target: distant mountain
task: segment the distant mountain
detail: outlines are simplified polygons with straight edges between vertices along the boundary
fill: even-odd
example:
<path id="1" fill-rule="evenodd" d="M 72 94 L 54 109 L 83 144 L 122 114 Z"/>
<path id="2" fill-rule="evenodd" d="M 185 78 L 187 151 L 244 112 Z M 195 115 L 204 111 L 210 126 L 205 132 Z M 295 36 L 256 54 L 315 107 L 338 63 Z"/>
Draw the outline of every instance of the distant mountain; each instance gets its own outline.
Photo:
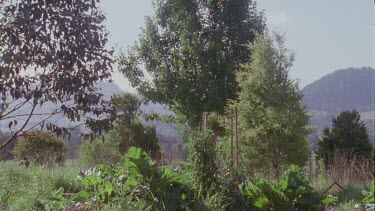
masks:
<path id="1" fill-rule="evenodd" d="M 304 95 L 303 103 L 307 105 L 309 109 L 328 112 L 340 112 L 346 110 L 356 109 L 361 112 L 365 112 L 374 110 L 374 103 L 375 91 L 374 87 L 375 79 L 375 70 L 369 67 L 358 68 L 360 69 L 353 68 L 338 70 L 325 76 L 309 85 L 306 86 L 302 91 Z"/>
<path id="2" fill-rule="evenodd" d="M 171 150 L 172 147 L 180 141 L 180 137 L 175 127 L 175 125 L 157 121 L 146 121 L 141 119 L 142 123 L 149 125 L 154 125 L 156 129 L 158 135 L 161 141 L 161 144 L 166 151 Z M 67 157 L 70 158 L 76 157 L 77 153 L 78 146 L 81 142 L 79 136 L 80 132 L 86 132 L 87 130 L 83 125 L 75 130 L 72 134 L 71 140 L 65 140 L 68 148 L 68 153 Z M 103 99 L 108 100 L 114 95 L 118 95 L 124 93 L 117 84 L 101 82 L 95 85 L 98 89 L 98 93 L 103 94 Z M 80 122 L 72 122 L 62 114 L 57 114 L 51 118 L 49 118 L 47 122 L 51 122 L 62 127 L 72 127 L 79 124 L 83 122 L 83 120 Z M 169 111 L 163 106 L 159 104 L 150 103 L 146 105 L 142 104 L 140 107 L 141 110 L 147 112 L 155 112 L 163 115 L 174 114 L 170 111 Z M 50 113 L 55 109 L 60 107 L 60 104 L 46 103 L 41 106 L 37 107 L 34 113 L 37 114 L 46 114 Z M 3 120 L 0 124 L 0 132 L 8 133 L 12 131 L 8 128 L 8 122 Z M 30 120 L 31 123 L 39 123 L 43 119 L 49 116 L 47 115 L 35 115 Z M 31 109 L 31 106 L 26 106 L 16 112 L 16 115 L 21 115 L 30 113 Z M 18 125 L 12 127 L 13 131 L 19 129 L 24 122 L 26 121 L 26 117 L 17 117 Z M 13 109 L 11 107 L 23 101 L 21 100 L 17 100 L 11 104 L 9 109 Z M 136 97 L 140 98 L 139 96 Z"/>
<path id="3" fill-rule="evenodd" d="M 374 103 L 375 93 L 375 70 L 369 67 L 364 67 L 362 68 L 352 68 L 339 70 L 327 75 L 303 88 L 302 91 L 304 95 L 303 104 L 307 106 L 309 110 L 310 120 L 310 125 L 315 126 L 316 130 L 309 138 L 313 144 L 315 149 L 317 149 L 316 140 L 319 135 L 322 128 L 331 126 L 332 118 L 336 116 L 343 111 L 357 109 L 361 114 L 361 118 L 366 124 L 371 142 L 374 143 L 375 131 L 374 126 L 375 128 L 375 107 Z"/>

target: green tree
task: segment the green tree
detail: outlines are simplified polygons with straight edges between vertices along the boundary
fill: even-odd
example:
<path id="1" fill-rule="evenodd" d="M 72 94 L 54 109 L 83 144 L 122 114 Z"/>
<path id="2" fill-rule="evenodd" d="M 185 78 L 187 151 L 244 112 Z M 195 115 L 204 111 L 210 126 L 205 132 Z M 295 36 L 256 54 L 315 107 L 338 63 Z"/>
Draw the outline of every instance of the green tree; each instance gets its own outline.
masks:
<path id="1" fill-rule="evenodd" d="M 47 167 L 52 167 L 57 164 L 59 165 L 63 165 L 65 161 L 65 155 L 67 151 L 63 141 L 56 138 L 55 136 L 42 131 L 34 131 L 26 134 L 23 139 L 20 140 L 15 146 L 13 152 L 16 156 L 20 159 L 24 157 L 30 157 L 28 158 L 37 164 Z"/>
<path id="2" fill-rule="evenodd" d="M 160 147 L 158 143 L 158 139 L 155 128 L 154 126 L 144 126 L 140 121 L 137 116 L 141 102 L 137 97 L 129 93 L 124 94 L 116 97 L 112 100 L 113 104 L 112 105 L 119 116 L 118 123 L 110 133 L 108 139 L 114 139 L 119 145 L 120 153 L 125 154 L 128 150 L 132 146 L 140 148 L 148 153 L 151 158 L 155 159 L 159 158 L 160 154 Z"/>
<path id="3" fill-rule="evenodd" d="M 121 160 L 130 147 L 137 147 L 145 151 L 154 159 L 159 159 L 160 155 L 160 147 L 158 143 L 159 140 L 154 126 L 144 126 L 137 117 L 137 113 L 139 109 L 140 103 L 136 96 L 129 93 L 126 93 L 115 97 L 111 100 L 113 109 L 117 114 L 117 121 L 113 129 L 111 130 L 105 135 L 104 140 L 100 138 L 96 139 L 94 143 L 86 142 L 80 147 L 80 156 L 86 166 L 94 166 L 98 164 L 102 164 L 115 163 Z M 96 157 L 100 155 L 100 158 Z"/>
<path id="4" fill-rule="evenodd" d="M 301 105 L 302 95 L 297 82 L 289 78 L 288 73 L 294 59 L 294 54 L 284 47 L 284 37 L 275 33 L 274 36 L 264 35 L 259 35 L 256 39 L 254 43 L 247 46 L 252 50 L 251 62 L 245 63 L 242 67 L 242 71 L 237 74 L 237 79 L 240 89 L 238 102 L 233 105 L 238 107 L 239 117 L 240 153 L 244 167 L 249 169 L 272 170 L 278 179 L 283 169 L 291 164 L 304 165 L 308 159 L 310 146 L 306 136 L 310 133 L 308 127 L 309 118 L 306 112 L 306 108 Z"/>
<path id="5" fill-rule="evenodd" d="M 318 156 L 324 159 L 326 165 L 330 164 L 333 161 L 335 153 L 339 153 L 345 156 L 349 159 L 353 157 L 353 156 L 365 158 L 371 158 L 371 155 L 373 148 L 370 144 L 366 126 L 364 122 L 360 119 L 361 117 L 357 110 L 347 111 L 342 112 L 336 117 L 332 119 L 332 128 L 327 128 L 329 127 L 323 129 L 323 136 L 319 142 Z"/>
<path id="6" fill-rule="evenodd" d="M 55 132 L 58 136 L 69 133 L 69 129 L 47 122 L 53 115 L 62 114 L 72 121 L 80 121 L 82 116 L 90 114 L 98 116 L 105 113 L 109 113 L 109 102 L 102 99 L 102 95 L 98 94 L 94 86 L 97 81 L 110 81 L 113 60 L 111 51 L 107 50 L 105 46 L 108 40 L 108 34 L 103 24 L 105 17 L 96 4 L 100 1 L 84 0 L 41 0 L 37 1 L 23 0 L 16 1 L 4 0 L 1 10 L 2 14 L 0 18 L 0 65 L 2 82 L 0 88 L 4 111 L 0 115 L 0 122 L 6 122 L 13 131 L 13 136 L 0 145 L 1 150 L 25 132 L 44 125 L 46 129 Z M 112 119 L 85 118 L 84 123 L 95 133 L 101 133 L 102 128 L 110 129 Z M 58 104 L 57 109 L 47 114 L 36 113 L 36 108 L 46 103 Z M 33 116 L 38 116 L 38 120 L 31 120 Z M 14 127 L 18 122 L 18 128 Z"/>
<path id="7" fill-rule="evenodd" d="M 175 113 L 187 118 L 190 124 L 196 126 L 201 112 L 223 112 L 227 99 L 234 99 L 237 88 L 234 72 L 238 68 L 238 64 L 248 61 L 250 57 L 250 51 L 243 45 L 254 40 L 255 32 L 262 33 L 265 29 L 264 18 L 263 14 L 256 11 L 256 3 L 252 0 L 227 0 L 223 1 L 215 0 L 155 0 L 155 17 L 146 17 L 146 26 L 141 34 L 137 44 L 130 49 L 127 55 L 120 56 L 119 63 L 120 69 L 146 101 L 155 101 L 169 106 Z M 142 69 L 145 69 L 152 79 L 148 80 Z"/>

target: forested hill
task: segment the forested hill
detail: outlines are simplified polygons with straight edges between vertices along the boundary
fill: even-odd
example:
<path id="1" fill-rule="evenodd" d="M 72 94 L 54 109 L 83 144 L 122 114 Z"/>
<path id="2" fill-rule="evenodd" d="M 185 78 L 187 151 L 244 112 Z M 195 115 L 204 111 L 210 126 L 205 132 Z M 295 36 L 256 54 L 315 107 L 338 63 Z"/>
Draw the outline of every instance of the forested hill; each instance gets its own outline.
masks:
<path id="1" fill-rule="evenodd" d="M 331 113 L 335 113 L 347 110 L 357 109 L 361 112 L 365 112 L 374 110 L 374 97 L 375 93 L 374 89 L 375 77 L 375 70 L 369 67 L 364 67 L 362 68 L 353 68 L 338 70 L 328 75 L 327 75 L 307 86 L 302 90 L 304 95 L 303 102 L 308 106 L 309 110 L 317 110 Z"/>
<path id="2" fill-rule="evenodd" d="M 368 67 L 354 68 L 339 70 L 325 76 L 302 89 L 304 95 L 303 102 L 309 108 L 310 124 L 318 129 L 308 138 L 316 150 L 316 140 L 320 133 L 321 129 L 331 125 L 332 118 L 338 115 L 341 111 L 357 109 L 361 114 L 361 118 L 366 124 L 371 143 L 374 143 L 375 135 L 375 107 L 374 103 L 375 73 L 374 69 Z"/>

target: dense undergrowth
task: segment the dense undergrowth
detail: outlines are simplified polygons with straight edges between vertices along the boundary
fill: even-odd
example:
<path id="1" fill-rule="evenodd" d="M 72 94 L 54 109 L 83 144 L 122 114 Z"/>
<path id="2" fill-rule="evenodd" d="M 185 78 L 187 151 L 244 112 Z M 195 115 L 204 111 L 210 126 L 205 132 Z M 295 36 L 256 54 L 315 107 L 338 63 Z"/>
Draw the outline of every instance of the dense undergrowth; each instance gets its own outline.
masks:
<path id="1" fill-rule="evenodd" d="M 266 180 L 261 178 L 245 180 L 242 174 L 229 170 L 223 175 L 215 175 L 216 181 L 202 194 L 202 187 L 193 183 L 197 175 L 192 165 L 188 163 L 181 163 L 178 168 L 166 167 L 158 167 L 146 153 L 137 148 L 130 148 L 123 162 L 117 164 L 101 165 L 84 171 L 74 167 L 59 167 L 49 170 L 32 165 L 28 168 L 22 167 L 13 162 L 0 162 L 0 206 L 2 210 L 52 210 L 70 208 L 97 210 L 262 210 L 266 209 L 273 210 L 320 210 L 326 205 L 343 209 L 353 208 L 355 204 L 374 201 L 374 196 L 368 185 L 358 186 L 347 184 L 344 191 L 334 191 L 329 193 L 339 198 L 326 196 L 320 188 L 314 188 L 310 185 L 301 168 L 293 165 L 286 171 L 279 182 Z M 316 186 L 316 182 L 311 184 Z"/>

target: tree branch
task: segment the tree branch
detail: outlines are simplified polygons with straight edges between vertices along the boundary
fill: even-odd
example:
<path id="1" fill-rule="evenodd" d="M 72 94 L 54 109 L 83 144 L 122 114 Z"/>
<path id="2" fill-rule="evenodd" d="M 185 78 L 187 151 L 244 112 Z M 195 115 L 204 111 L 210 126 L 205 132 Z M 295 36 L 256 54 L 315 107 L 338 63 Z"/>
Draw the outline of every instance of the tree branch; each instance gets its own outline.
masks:
<path id="1" fill-rule="evenodd" d="M 0 150 L 1 150 L 11 143 L 12 142 L 18 137 L 21 136 L 20 134 L 25 128 L 28 124 L 30 120 L 33 115 L 33 113 L 37 105 L 37 104 L 38 103 L 34 102 L 32 109 L 28 118 L 20 129 L 13 135 L 10 138 L 0 145 Z"/>

